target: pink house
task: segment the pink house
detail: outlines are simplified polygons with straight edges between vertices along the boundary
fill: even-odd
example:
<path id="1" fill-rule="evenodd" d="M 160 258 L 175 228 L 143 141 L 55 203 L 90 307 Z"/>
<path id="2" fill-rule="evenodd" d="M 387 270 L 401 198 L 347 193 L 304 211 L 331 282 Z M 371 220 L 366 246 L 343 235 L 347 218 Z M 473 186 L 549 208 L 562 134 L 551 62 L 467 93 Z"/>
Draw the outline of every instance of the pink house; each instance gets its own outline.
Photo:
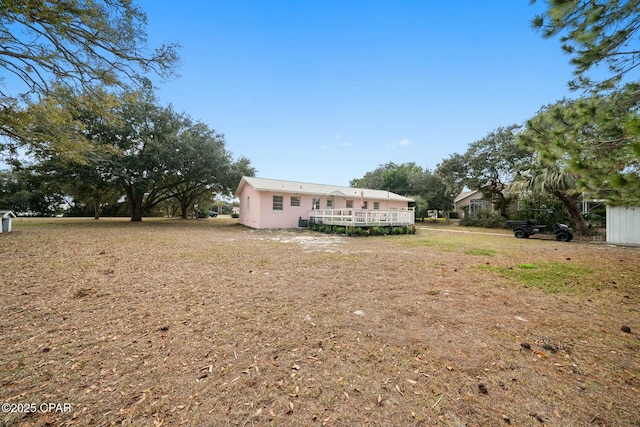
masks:
<path id="1" fill-rule="evenodd" d="M 326 224 L 353 226 L 394 225 L 409 225 L 414 223 L 413 204 L 414 200 L 388 191 L 346 187 L 250 177 L 245 176 L 241 180 L 236 191 L 236 196 L 240 201 L 239 223 L 246 226 L 259 229 L 272 228 L 295 228 L 309 220 Z"/>

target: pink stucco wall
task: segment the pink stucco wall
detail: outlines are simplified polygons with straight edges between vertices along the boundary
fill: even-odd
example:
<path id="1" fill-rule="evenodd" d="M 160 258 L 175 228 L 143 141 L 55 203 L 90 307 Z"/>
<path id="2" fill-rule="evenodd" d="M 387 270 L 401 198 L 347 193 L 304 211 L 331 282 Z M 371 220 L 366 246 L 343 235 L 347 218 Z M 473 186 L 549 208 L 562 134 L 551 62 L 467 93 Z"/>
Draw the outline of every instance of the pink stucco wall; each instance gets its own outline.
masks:
<path id="1" fill-rule="evenodd" d="M 312 208 L 312 202 L 314 198 L 320 199 L 320 209 L 341 209 L 346 208 L 347 200 L 353 200 L 353 208 L 360 208 L 360 198 L 338 196 L 332 197 L 321 195 L 315 195 L 285 192 L 259 191 L 254 190 L 251 185 L 245 185 L 239 197 L 240 201 L 240 213 L 239 222 L 243 225 L 254 228 L 298 228 L 298 218 L 309 219 L 308 213 Z M 379 202 L 378 208 L 382 210 L 407 208 L 407 201 L 377 200 L 364 199 L 368 202 L 368 209 L 374 209 L 374 202 Z M 283 211 L 273 211 L 273 195 L 283 196 Z M 291 206 L 291 197 L 300 197 L 300 207 Z M 327 204 L 329 199 L 333 200 L 333 206 L 329 208 Z"/>

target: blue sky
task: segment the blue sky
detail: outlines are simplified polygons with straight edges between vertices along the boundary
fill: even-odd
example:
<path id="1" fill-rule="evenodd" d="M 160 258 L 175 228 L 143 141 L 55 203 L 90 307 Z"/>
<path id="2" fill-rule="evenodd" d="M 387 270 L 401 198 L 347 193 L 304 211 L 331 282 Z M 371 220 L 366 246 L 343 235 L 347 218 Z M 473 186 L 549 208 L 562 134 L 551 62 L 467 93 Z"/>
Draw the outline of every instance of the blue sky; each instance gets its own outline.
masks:
<path id="1" fill-rule="evenodd" d="M 545 40 L 530 27 L 530 20 L 545 7 L 541 2 L 531 7 L 528 0 L 400 0 L 396 1 L 358 0 L 326 1 L 190 0 L 182 2 L 159 0 L 137 0 L 137 4 L 147 13 L 149 42 L 152 46 L 164 41 L 181 43 L 180 78 L 159 85 L 158 95 L 162 104 L 169 104 L 225 134 L 228 148 L 236 156 L 248 156 L 260 177 L 343 185 L 388 162 L 412 162 L 431 169 L 453 153 L 464 153 L 469 145 L 499 127 L 524 122 L 544 105 L 571 95 L 565 83 L 571 78 L 570 58 L 562 53 L 557 39 Z"/>

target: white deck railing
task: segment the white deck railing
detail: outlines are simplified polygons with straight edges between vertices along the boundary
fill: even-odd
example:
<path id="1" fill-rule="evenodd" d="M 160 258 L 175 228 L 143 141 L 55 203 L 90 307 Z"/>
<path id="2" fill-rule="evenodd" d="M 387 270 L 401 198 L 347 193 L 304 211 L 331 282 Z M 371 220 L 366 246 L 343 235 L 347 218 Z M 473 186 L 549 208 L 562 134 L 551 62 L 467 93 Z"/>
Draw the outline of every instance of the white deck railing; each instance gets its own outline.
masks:
<path id="1" fill-rule="evenodd" d="M 378 210 L 356 209 L 322 209 L 309 211 L 309 220 L 317 224 L 348 226 L 362 227 L 373 226 L 401 226 L 414 224 L 414 212 L 413 208 L 398 210 Z"/>

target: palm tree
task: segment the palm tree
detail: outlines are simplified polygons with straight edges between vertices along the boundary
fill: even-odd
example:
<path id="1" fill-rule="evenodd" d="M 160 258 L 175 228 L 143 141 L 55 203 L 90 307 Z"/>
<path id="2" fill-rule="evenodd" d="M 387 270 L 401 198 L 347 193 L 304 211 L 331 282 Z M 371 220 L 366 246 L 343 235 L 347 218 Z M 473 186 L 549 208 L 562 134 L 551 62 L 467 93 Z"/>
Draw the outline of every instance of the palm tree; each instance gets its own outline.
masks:
<path id="1" fill-rule="evenodd" d="M 579 207 L 579 202 L 581 195 L 577 185 L 578 177 L 562 167 L 558 162 L 550 166 L 543 166 L 539 161 L 535 166 L 521 173 L 520 178 L 512 183 L 510 187 L 512 191 L 521 192 L 530 192 L 538 194 L 548 194 L 558 199 L 567 210 L 570 217 L 574 220 L 577 230 L 582 234 L 586 234 L 588 226 Z"/>

